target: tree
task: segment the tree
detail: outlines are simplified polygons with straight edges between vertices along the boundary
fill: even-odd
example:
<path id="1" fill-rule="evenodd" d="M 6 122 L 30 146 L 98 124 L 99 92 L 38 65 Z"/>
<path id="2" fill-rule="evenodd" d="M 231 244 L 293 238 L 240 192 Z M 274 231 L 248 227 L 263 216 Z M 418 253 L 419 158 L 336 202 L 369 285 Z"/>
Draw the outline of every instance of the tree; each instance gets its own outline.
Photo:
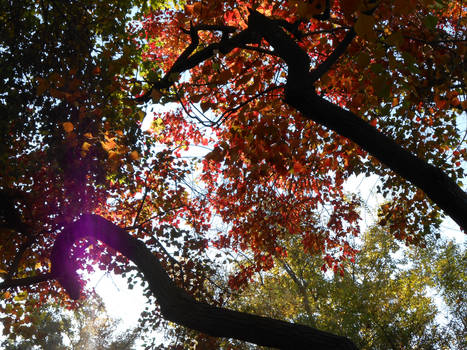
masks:
<path id="1" fill-rule="evenodd" d="M 429 237 L 430 243 L 427 248 L 401 247 L 390 236 L 378 227 L 374 227 L 363 235 L 361 244 L 358 244 L 359 253 L 355 258 L 355 263 L 346 264 L 344 274 L 328 276 L 320 274 L 323 258 L 319 255 L 304 254 L 299 242 L 289 241 L 288 257 L 277 258 L 274 269 L 256 278 L 245 287 L 245 291 L 229 300 L 231 306 L 244 311 L 308 325 L 334 333 L 349 336 L 360 349 L 454 349 L 463 347 L 462 343 L 455 340 L 465 334 L 465 329 L 440 324 L 436 317 L 440 317 L 441 311 L 437 308 L 433 294 L 444 294 L 444 288 L 433 271 L 443 266 L 455 275 L 456 284 L 451 287 L 451 293 L 459 295 L 464 293 L 466 280 L 462 275 L 465 270 L 454 265 L 461 263 L 464 252 L 452 242 L 438 242 Z M 457 312 L 465 303 L 451 303 L 460 298 L 446 298 L 447 302 L 457 306 L 449 311 L 452 324 L 461 323 L 466 316 Z M 455 256 L 460 259 L 446 261 L 445 255 Z M 234 348 L 241 348 L 239 343 Z"/>
<path id="2" fill-rule="evenodd" d="M 115 5 L 97 5 L 83 0 L 65 8 L 52 2 L 30 2 L 21 12 L 18 4 L 7 11 L 2 57 L 6 57 L 3 98 L 8 118 L 1 124 L 7 147 L 2 151 L 3 159 L 1 213 L 4 281 L 0 288 L 22 287 L 30 294 L 64 293 L 57 285 L 45 281 L 57 280 L 73 299 L 80 297 L 81 283 L 76 272 L 77 267 L 92 268 L 82 257 L 85 250 L 99 265 L 121 273 L 129 270 L 126 257 L 136 263 L 160 305 L 160 312 L 169 320 L 214 336 L 229 337 L 280 348 L 355 348 L 348 339 L 307 327 L 220 308 L 222 294 L 210 293 L 206 285 L 214 269 L 205 255 L 207 244 L 226 249 L 253 249 L 255 261 L 229 280 L 233 289 L 247 282 L 255 271 L 271 269 L 275 258 L 287 254 L 281 238 L 296 234 L 308 252 L 324 250 L 326 264 L 337 272 L 342 271 L 346 260 L 355 254 L 345 236 L 358 234 L 358 199 L 344 195 L 343 182 L 353 174 L 378 174 L 384 178 L 380 190 L 389 199 L 380 209 L 380 224 L 387 226 L 393 237 L 421 245 L 424 236 L 438 225 L 444 213 L 466 228 L 467 196 L 458 183 L 464 176 L 461 162 L 467 155 L 455 118 L 465 109 L 463 11 L 460 1 L 291 1 L 196 1 L 154 10 L 131 27 L 129 40 L 123 30 L 130 8 L 147 2 L 120 2 Z M 201 178 L 206 185 L 202 193 L 187 190 L 186 178 L 191 164 L 179 157 L 182 149 L 212 142 L 215 148 L 204 158 Z M 151 139 L 137 131 L 135 118 L 141 111 L 137 105 L 149 102 L 180 101 L 180 109 L 155 116 Z M 209 221 L 213 214 L 219 215 L 230 231 L 210 240 Z M 173 261 L 161 241 L 180 250 L 182 259 Z M 166 148 L 155 155 L 152 146 L 158 141 Z M 25 51 L 33 61 L 14 61 Z M 2 296 L 9 301 L 17 295 L 9 291 Z M 119 251 L 122 255 L 112 256 L 105 246 Z M 209 119 L 209 109 L 219 116 L 216 120 Z M 17 314 L 22 306 L 16 305 L 11 314 Z M 141 46 L 144 61 L 137 61 Z M 211 137 L 205 131 L 206 125 L 214 132 Z M 116 21 L 109 20 L 111 10 Z"/>
<path id="3" fill-rule="evenodd" d="M 49 303 L 33 311 L 30 316 L 30 326 L 21 326 L 19 333 L 12 333 L 9 339 L 3 341 L 2 345 L 3 349 L 20 349 L 25 350 L 37 348 L 55 350 L 65 349 L 82 350 L 88 349 L 107 350 L 132 349 L 138 334 L 135 330 L 128 330 L 120 335 L 116 332 L 119 322 L 109 317 L 99 296 L 95 295 L 92 299 L 81 302 L 77 309 L 70 311 L 57 304 Z"/>
<path id="4" fill-rule="evenodd" d="M 439 290 L 444 303 L 444 307 L 448 310 L 447 325 L 445 337 L 450 339 L 454 345 L 453 348 L 465 348 L 467 345 L 465 337 L 467 326 L 466 322 L 467 318 L 466 301 L 467 277 L 465 272 L 467 261 L 466 256 L 467 252 L 464 247 L 460 247 L 453 242 L 447 242 L 442 245 L 442 249 L 437 249 L 437 243 L 430 240 L 426 249 L 417 249 L 411 258 L 426 269 L 425 274 L 430 275 Z"/>

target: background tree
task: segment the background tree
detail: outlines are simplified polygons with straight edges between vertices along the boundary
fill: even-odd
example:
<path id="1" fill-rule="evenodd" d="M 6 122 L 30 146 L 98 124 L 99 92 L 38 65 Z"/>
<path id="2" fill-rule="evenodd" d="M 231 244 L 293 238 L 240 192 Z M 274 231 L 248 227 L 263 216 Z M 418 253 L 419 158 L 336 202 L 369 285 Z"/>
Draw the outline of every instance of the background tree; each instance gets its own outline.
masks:
<path id="1" fill-rule="evenodd" d="M 78 307 L 72 311 L 64 309 L 61 305 L 54 303 L 45 304 L 31 313 L 29 325 L 21 325 L 18 333 L 10 333 L 8 339 L 3 341 L 2 347 L 9 350 L 18 349 L 26 350 L 39 349 L 61 350 L 61 349 L 84 350 L 90 349 L 105 350 L 134 349 L 134 344 L 138 336 L 137 329 L 117 332 L 120 322 L 110 318 L 107 314 L 103 302 L 97 294 L 94 297 L 80 303 Z"/>
<path id="2" fill-rule="evenodd" d="M 308 325 L 337 334 L 344 334 L 353 340 L 360 349 L 455 349 L 464 347 L 462 338 L 466 328 L 462 325 L 466 315 L 459 311 L 466 307 L 462 297 L 467 282 L 463 272 L 465 268 L 456 264 L 465 264 L 465 251 L 452 242 L 439 242 L 429 236 L 429 246 L 424 248 L 402 247 L 380 228 L 374 227 L 362 235 L 363 242 L 355 247 L 360 251 L 355 257 L 355 263 L 346 264 L 343 274 L 322 274 L 323 263 L 321 254 L 313 255 L 304 253 L 299 242 L 292 240 L 288 243 L 288 256 L 276 259 L 274 268 L 258 277 L 228 301 L 230 305 L 244 311 Z M 456 283 L 449 290 L 457 298 L 447 297 L 444 284 L 435 271 L 440 271 L 441 266 L 453 274 L 448 278 Z M 440 297 L 444 299 L 449 308 L 438 307 Z M 442 314 L 447 314 L 447 321 L 443 318 Z M 239 348 L 245 345 L 235 344 Z"/>
<path id="3" fill-rule="evenodd" d="M 77 0 L 70 7 L 48 1 L 26 3 L 23 7 L 4 1 L 2 57 L 5 61 L 2 94 L 7 121 L 1 123 L 5 142 L 1 179 L 2 269 L 4 280 L 0 287 L 12 289 L 1 296 L 9 304 L 19 293 L 32 303 L 32 296 L 63 295 L 64 289 L 74 300 L 80 297 L 82 282 L 76 272 L 77 267 L 92 269 L 92 263 L 119 273 L 128 271 L 127 258 L 136 263 L 167 320 L 219 337 L 230 337 L 276 347 L 354 348 L 347 339 L 311 328 L 222 309 L 223 294 L 207 286 L 215 268 L 205 251 L 210 244 L 222 249 L 253 250 L 253 264 L 245 266 L 228 280 L 232 289 L 247 283 L 256 271 L 272 269 L 275 257 L 286 256 L 288 235 L 296 236 L 306 252 L 323 251 L 326 264 L 337 272 L 343 271 L 347 260 L 356 253 L 348 243 L 348 236 L 359 234 L 359 200 L 343 192 L 343 184 L 351 175 L 376 173 L 383 178 L 379 190 L 388 200 L 380 209 L 380 222 L 397 238 L 416 245 L 439 224 L 443 213 L 453 218 L 462 228 L 466 228 L 467 196 L 460 186 L 464 175 L 461 162 L 467 155 L 457 120 L 465 106 L 463 20 L 465 12 L 460 1 L 417 0 L 407 4 L 400 1 L 192 1 L 152 11 L 124 30 L 131 8 L 148 9 L 147 2 L 124 1 L 109 5 Z M 180 101 L 180 109 L 156 114 L 150 139 L 139 133 L 136 119 L 143 115 L 137 105 L 150 101 L 162 103 Z M 180 152 L 192 145 L 207 145 L 211 142 L 215 147 L 203 160 L 200 179 L 204 182 L 201 192 L 186 182 L 193 170 Z M 213 213 L 230 229 L 214 237 L 208 236 Z M 17 316 L 28 304 L 14 303 L 10 316 Z M 169 244 L 182 254 L 178 260 L 170 256 Z M 143 47 L 143 63 L 137 52 Z M 163 150 L 151 146 L 162 143 Z M 112 256 L 109 249 L 121 252 Z M 85 251 L 91 260 L 82 259 Z"/>
<path id="4" fill-rule="evenodd" d="M 448 310 L 448 314 L 446 332 L 452 340 L 454 345 L 453 348 L 463 348 L 467 346 L 467 340 L 465 337 L 467 325 L 466 294 L 467 280 L 466 271 L 467 257 L 465 247 L 460 247 L 453 242 L 446 242 L 438 251 L 436 242 L 429 241 L 427 245 L 427 249 L 418 249 L 413 252 L 412 259 L 425 269 L 425 274 L 430 276 L 434 280 L 444 303 L 443 307 Z"/>

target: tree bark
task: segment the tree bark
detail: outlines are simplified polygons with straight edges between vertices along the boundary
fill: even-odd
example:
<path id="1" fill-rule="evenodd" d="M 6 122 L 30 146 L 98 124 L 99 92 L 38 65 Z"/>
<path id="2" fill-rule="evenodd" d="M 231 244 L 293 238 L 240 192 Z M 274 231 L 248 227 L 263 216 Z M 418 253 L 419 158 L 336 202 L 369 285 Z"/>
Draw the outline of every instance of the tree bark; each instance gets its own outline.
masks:
<path id="1" fill-rule="evenodd" d="M 132 236 L 125 230 L 99 216 L 93 215 L 85 215 L 77 221 L 67 226 L 59 235 L 56 240 L 51 254 L 52 272 L 71 297 L 77 299 L 80 294 L 80 286 L 70 252 L 73 243 L 82 238 L 92 237 L 101 241 L 124 255 L 135 263 L 146 279 L 152 292 L 159 302 L 163 316 L 168 320 L 195 330 L 217 337 L 233 338 L 261 345 L 285 349 L 313 349 L 317 350 L 334 349 L 358 349 L 349 339 L 305 326 L 217 307 L 196 300 L 185 291 L 174 284 L 158 260 L 142 242 Z"/>

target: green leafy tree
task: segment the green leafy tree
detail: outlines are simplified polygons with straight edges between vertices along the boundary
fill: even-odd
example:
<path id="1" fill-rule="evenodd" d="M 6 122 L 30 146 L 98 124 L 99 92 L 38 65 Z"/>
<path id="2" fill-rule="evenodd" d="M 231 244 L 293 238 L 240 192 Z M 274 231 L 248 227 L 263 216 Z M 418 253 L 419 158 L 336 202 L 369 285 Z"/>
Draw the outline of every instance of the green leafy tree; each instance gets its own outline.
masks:
<path id="1" fill-rule="evenodd" d="M 451 242 L 442 243 L 431 241 L 431 247 L 413 248 L 402 247 L 391 239 L 385 231 L 375 227 L 363 235 L 354 263 L 347 263 L 342 274 L 322 274 L 321 270 L 325 268 L 321 254 L 312 255 L 304 253 L 295 239 L 288 242 L 288 256 L 275 260 L 275 267 L 257 278 L 230 300 L 230 304 L 244 311 L 308 325 L 334 333 L 348 336 L 362 349 L 452 349 L 465 347 L 465 301 L 466 279 L 465 251 Z M 443 297 L 448 307 L 449 324 L 439 323 L 442 312 L 436 305 L 435 292 Z"/>
<path id="2" fill-rule="evenodd" d="M 51 350 L 87 350 L 91 349 L 100 350 L 129 350 L 134 348 L 138 335 L 137 329 L 117 332 L 120 322 L 113 319 L 107 314 L 103 303 L 99 296 L 95 295 L 94 297 L 82 302 L 73 310 L 67 310 L 57 303 L 48 303 L 35 310 L 30 314 L 28 324 L 21 326 L 18 334 L 10 334 L 8 339 L 3 341 L 2 347 L 7 350 L 19 349 L 24 350 L 44 349 Z"/>
<path id="3" fill-rule="evenodd" d="M 457 349 L 463 349 L 467 347 L 467 249 L 453 242 L 447 242 L 441 245 L 434 241 L 427 241 L 427 247 L 421 249 L 419 248 L 414 250 L 411 256 L 415 264 L 424 268 L 424 272 L 433 280 L 439 295 L 442 299 L 444 304 L 443 307 L 447 313 L 446 318 L 445 337 L 450 339 L 454 345 L 452 348 Z"/>

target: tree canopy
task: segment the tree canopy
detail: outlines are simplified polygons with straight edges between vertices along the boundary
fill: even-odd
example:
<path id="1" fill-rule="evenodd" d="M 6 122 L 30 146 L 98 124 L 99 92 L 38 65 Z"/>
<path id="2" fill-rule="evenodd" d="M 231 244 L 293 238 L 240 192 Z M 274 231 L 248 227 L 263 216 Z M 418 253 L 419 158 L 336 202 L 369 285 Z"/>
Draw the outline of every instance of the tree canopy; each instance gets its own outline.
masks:
<path id="1" fill-rule="evenodd" d="M 95 266 L 124 274 L 135 268 L 128 261 L 134 262 L 160 305 L 145 317 L 155 320 L 161 313 L 166 319 L 216 337 L 233 338 L 275 347 L 355 348 L 349 339 L 305 326 L 223 309 L 225 290 L 243 287 L 255 273 L 272 269 L 276 259 L 287 256 L 291 236 L 307 254 L 323 254 L 322 269 L 345 274 L 345 266 L 358 253 L 349 243 L 349 237 L 360 235 L 360 198 L 344 190 L 344 183 L 354 175 L 380 175 L 378 191 L 385 199 L 378 211 L 379 223 L 392 238 L 423 247 L 425 236 L 438 230 L 441 220 L 448 215 L 464 230 L 467 226 L 467 194 L 462 190 L 467 153 L 465 139 L 465 9 L 460 1 L 424 0 L 281 1 L 265 0 L 231 1 L 175 1 L 169 5 L 159 1 L 119 1 L 110 3 L 82 0 L 65 4 L 48 0 L 19 2 L 1 0 L 1 83 L 0 222 L 2 310 L 11 317 L 26 322 L 23 313 L 50 294 L 69 302 L 87 294 L 77 269 L 92 271 Z M 250 253 L 252 261 L 230 275 L 226 288 L 214 284 L 219 261 L 210 257 L 210 249 Z M 141 120 L 149 110 L 154 120 L 146 133 L 141 130 Z M 208 147 L 210 153 L 195 158 L 189 153 L 195 147 Z M 159 105 L 177 101 L 178 107 L 159 112 Z"/>
<path id="2" fill-rule="evenodd" d="M 360 244 L 353 243 L 359 250 L 354 263 L 345 264 L 345 274 L 320 274 L 320 268 L 322 264 L 321 256 L 306 254 L 293 237 L 288 243 L 288 256 L 276 258 L 274 269 L 257 277 L 246 286 L 244 291 L 228 300 L 230 306 L 245 311 L 308 325 L 351 338 L 360 349 L 457 349 L 465 347 L 465 342 L 462 338 L 466 331 L 463 321 L 466 316 L 462 300 L 467 282 L 465 274 L 466 268 L 465 249 L 452 242 L 438 241 L 430 237 L 425 248 L 402 246 L 379 227 L 373 227 L 362 235 Z M 236 344 L 234 348 L 243 349 L 244 344 Z M 450 265 L 450 273 L 446 274 L 445 267 Z M 443 282 L 443 276 L 452 282 Z M 440 307 L 440 299 L 446 304 Z"/>
<path id="3" fill-rule="evenodd" d="M 10 333 L 10 338 L 3 341 L 1 345 L 6 350 L 30 350 L 39 349 L 62 350 L 68 349 L 79 350 L 95 349 L 100 350 L 127 350 L 134 349 L 134 344 L 137 338 L 138 334 L 136 329 L 118 332 L 117 328 L 121 320 L 112 319 L 107 313 L 102 300 L 97 294 L 91 298 L 81 301 L 78 307 L 72 311 L 65 309 L 57 303 L 49 302 L 34 310 L 30 315 L 31 321 L 29 325 L 22 325 L 17 333 Z"/>

